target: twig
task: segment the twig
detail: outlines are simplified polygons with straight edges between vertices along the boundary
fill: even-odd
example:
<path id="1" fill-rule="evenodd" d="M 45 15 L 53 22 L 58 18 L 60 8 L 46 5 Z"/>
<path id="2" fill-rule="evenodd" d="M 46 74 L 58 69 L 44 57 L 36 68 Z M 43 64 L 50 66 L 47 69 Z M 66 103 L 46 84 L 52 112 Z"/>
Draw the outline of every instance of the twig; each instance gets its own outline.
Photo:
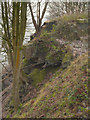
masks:
<path id="1" fill-rule="evenodd" d="M 0 62 L 7 71 L 9 72 L 6 67 L 1 63 L 3 62 Z"/>

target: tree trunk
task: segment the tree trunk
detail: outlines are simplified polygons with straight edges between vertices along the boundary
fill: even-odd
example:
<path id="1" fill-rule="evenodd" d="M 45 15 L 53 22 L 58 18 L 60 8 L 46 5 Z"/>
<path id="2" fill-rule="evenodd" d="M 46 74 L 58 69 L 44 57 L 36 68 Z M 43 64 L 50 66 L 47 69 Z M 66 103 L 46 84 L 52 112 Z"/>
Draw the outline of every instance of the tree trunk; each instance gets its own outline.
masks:
<path id="1" fill-rule="evenodd" d="M 14 98 L 13 96 L 14 101 L 14 105 L 15 111 L 17 110 L 20 103 L 19 94 L 19 84 L 20 80 L 19 82 L 20 72 L 21 65 L 22 55 L 22 51 L 21 53 L 20 48 L 17 48 L 17 57 L 15 67 L 13 70 L 13 92 Z"/>
<path id="2" fill-rule="evenodd" d="M 12 42 L 17 46 L 14 46 L 14 57 L 13 62 L 14 60 L 13 75 L 13 92 L 14 98 L 13 96 L 15 110 L 17 111 L 17 110 L 19 106 L 20 101 L 19 94 L 19 88 L 20 78 L 19 80 L 20 76 L 20 71 L 22 59 L 22 49 L 21 49 L 23 44 L 24 34 L 25 36 L 26 21 L 26 17 L 27 3 L 21 3 L 21 13 L 20 20 L 21 20 L 19 23 L 19 10 L 20 4 L 18 3 L 17 2 L 16 17 L 14 20 L 15 23 L 13 24 L 17 27 L 15 27 L 15 31 L 13 30 L 15 32 L 14 35 L 15 33 L 15 38 L 14 38 L 16 42 Z M 14 30 L 14 25 L 13 28 Z"/>
<path id="3" fill-rule="evenodd" d="M 30 1 L 29 6 L 30 10 L 32 19 L 32 21 L 34 25 L 36 32 L 36 36 L 39 32 L 40 33 L 41 28 L 42 20 L 45 14 L 48 3 L 47 1 L 45 4 L 45 6 L 42 12 L 41 19 L 40 16 L 40 11 L 41 13 L 40 6 L 40 2 L 37 3 L 37 21 L 35 20 L 32 8 L 31 3 Z"/>

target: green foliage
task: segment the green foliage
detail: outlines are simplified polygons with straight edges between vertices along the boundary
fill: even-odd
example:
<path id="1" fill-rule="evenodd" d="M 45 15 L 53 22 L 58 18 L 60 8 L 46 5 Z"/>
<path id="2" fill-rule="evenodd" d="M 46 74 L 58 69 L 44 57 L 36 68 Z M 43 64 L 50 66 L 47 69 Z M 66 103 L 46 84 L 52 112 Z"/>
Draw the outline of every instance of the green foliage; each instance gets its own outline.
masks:
<path id="1" fill-rule="evenodd" d="M 78 109 L 82 112 L 86 110 L 86 108 L 79 106 Z"/>

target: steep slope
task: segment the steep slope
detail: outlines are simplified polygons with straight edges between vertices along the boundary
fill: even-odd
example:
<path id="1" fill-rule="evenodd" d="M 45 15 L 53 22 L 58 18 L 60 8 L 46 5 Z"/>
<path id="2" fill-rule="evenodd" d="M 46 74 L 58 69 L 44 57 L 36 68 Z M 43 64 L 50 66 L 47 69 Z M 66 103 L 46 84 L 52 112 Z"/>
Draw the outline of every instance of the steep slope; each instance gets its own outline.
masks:
<path id="1" fill-rule="evenodd" d="M 12 87 L 12 73 L 11 75 L 9 85 L 3 90 L 4 92 L 3 99 L 3 117 L 7 117 L 8 118 L 12 117 L 16 118 L 20 117 L 21 118 L 32 118 L 43 117 L 47 118 L 68 117 L 87 117 L 88 113 L 88 107 L 87 82 L 87 78 L 88 66 L 87 68 L 88 61 L 88 57 L 87 53 L 88 49 L 88 41 L 87 43 L 88 37 L 88 22 L 87 15 L 85 14 L 79 14 L 81 15 L 76 14 L 78 15 L 74 15 L 64 16 L 45 23 L 42 27 L 41 33 L 37 36 L 32 39 L 26 46 L 23 46 L 23 59 L 21 71 L 20 82 L 20 95 L 21 103 L 17 112 L 18 113 L 14 113 L 12 96 L 10 96 Z M 4 87 L 7 82 L 9 80 L 5 79 Z"/>
<path id="2" fill-rule="evenodd" d="M 36 118 L 40 117 L 51 118 L 58 118 L 64 117 L 62 118 L 69 117 L 86 117 L 87 119 L 88 113 L 88 91 L 87 86 L 88 74 L 87 76 L 88 68 L 88 57 L 87 53 L 86 55 L 84 54 L 72 62 L 70 66 L 68 66 L 68 68 L 64 70 L 61 69 L 56 72 L 53 76 L 44 86 L 41 90 L 40 93 L 37 98 L 33 99 L 32 99 L 22 106 L 18 113 L 14 116 L 15 118 L 19 117 L 20 118 L 32 118 L 32 117 Z"/>

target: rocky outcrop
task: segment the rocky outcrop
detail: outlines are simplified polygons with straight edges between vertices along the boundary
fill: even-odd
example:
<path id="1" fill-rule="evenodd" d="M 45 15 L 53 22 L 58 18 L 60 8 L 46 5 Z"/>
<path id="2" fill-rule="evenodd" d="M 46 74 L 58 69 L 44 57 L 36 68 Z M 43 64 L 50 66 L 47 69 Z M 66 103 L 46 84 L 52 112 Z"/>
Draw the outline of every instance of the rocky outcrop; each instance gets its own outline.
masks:
<path id="1" fill-rule="evenodd" d="M 54 74 L 60 67 L 60 69 L 64 69 L 68 67 L 66 66 L 69 66 L 71 61 L 78 56 L 79 56 L 86 52 L 86 47 L 85 49 L 83 45 L 86 45 L 83 43 L 84 37 L 88 36 L 87 35 L 87 23 L 88 25 L 87 19 L 85 20 L 79 19 L 82 17 L 78 17 L 74 19 L 73 17 L 71 18 L 62 18 L 50 21 L 45 22 L 42 26 L 42 28 L 40 34 L 36 36 L 36 33 L 34 34 L 32 39 L 29 43 L 28 45 L 24 46 L 23 53 L 24 53 L 24 57 L 22 66 L 23 74 L 27 77 L 28 81 L 27 81 L 29 85 L 32 84 L 36 87 L 39 83 L 42 84 L 42 80 L 43 82 L 46 78 L 48 81 L 47 76 L 50 74 Z"/>
<path id="2" fill-rule="evenodd" d="M 51 31 L 53 29 L 53 25 L 56 25 L 57 23 L 57 21 L 55 20 L 50 21 L 44 22 L 43 26 L 42 24 L 42 29 L 44 29 L 48 31 Z"/>
<path id="3" fill-rule="evenodd" d="M 57 23 L 57 21 L 53 20 L 54 21 L 50 21 L 44 22 L 45 23 L 41 26 L 41 30 L 43 30 L 43 29 L 47 31 L 51 31 L 53 29 L 53 25 L 56 25 Z M 30 40 L 33 40 L 37 35 L 35 32 L 34 34 L 30 36 Z"/>
<path id="4" fill-rule="evenodd" d="M 59 42 L 55 40 L 50 40 L 52 39 L 46 40 L 41 39 L 32 41 L 31 42 L 29 45 L 24 47 L 24 55 L 25 57 L 23 61 L 24 61 L 23 64 L 23 70 L 25 74 L 27 74 L 29 82 L 31 81 L 35 83 L 37 83 L 37 81 L 41 81 L 40 82 L 44 80 L 44 79 L 47 75 L 48 74 L 50 73 L 48 72 L 56 71 L 58 67 L 63 66 L 63 67 L 67 67 L 69 64 L 72 58 L 72 53 L 69 47 L 68 47 L 63 44 L 59 44 Z M 68 62 L 67 64 L 67 60 L 64 59 L 68 59 Z"/>

